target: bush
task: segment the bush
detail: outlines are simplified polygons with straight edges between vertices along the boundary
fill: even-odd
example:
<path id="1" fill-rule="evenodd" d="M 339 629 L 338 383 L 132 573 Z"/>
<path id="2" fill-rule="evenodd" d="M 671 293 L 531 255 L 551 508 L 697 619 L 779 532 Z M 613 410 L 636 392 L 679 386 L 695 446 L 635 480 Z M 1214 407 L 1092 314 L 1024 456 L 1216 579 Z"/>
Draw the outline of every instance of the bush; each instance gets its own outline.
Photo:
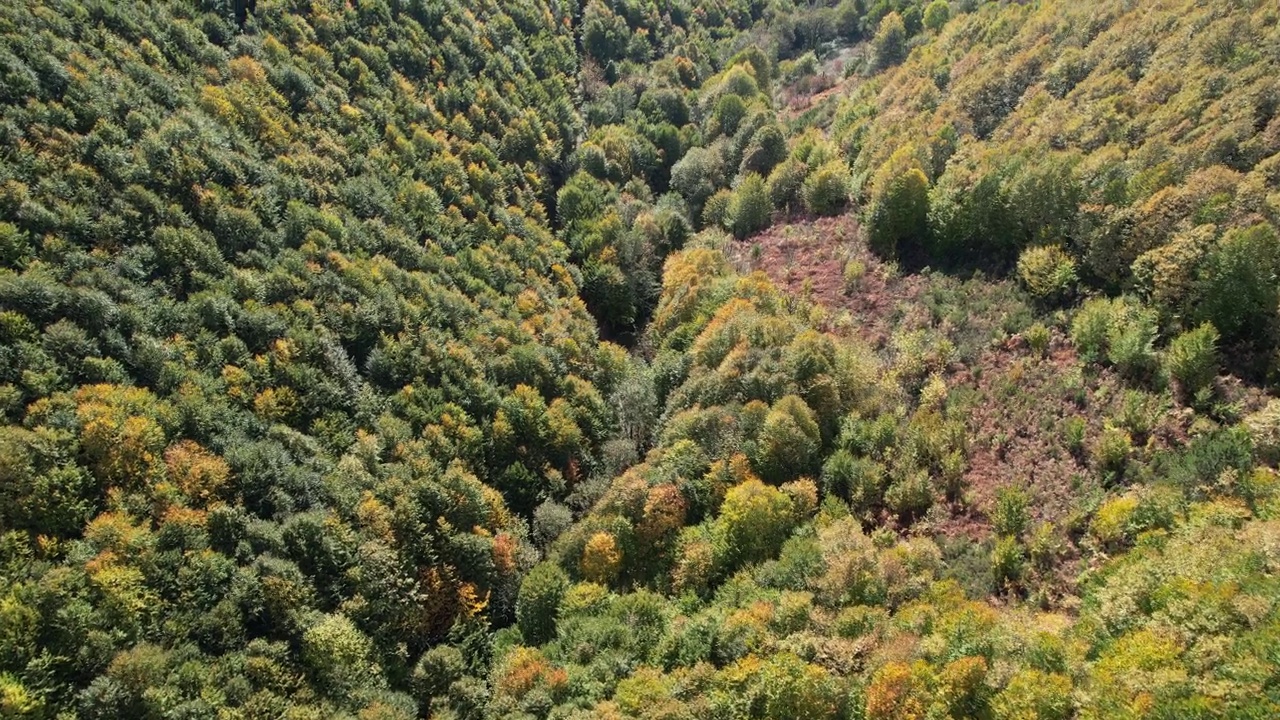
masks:
<path id="1" fill-rule="evenodd" d="M 804 205 L 808 211 L 816 215 L 836 215 L 848 205 L 851 179 L 847 166 L 842 159 L 837 158 L 829 161 L 820 166 L 804 181 L 802 189 Z"/>
<path id="2" fill-rule="evenodd" d="M 1047 304 L 1056 304 L 1066 300 L 1073 294 L 1078 279 L 1074 260 L 1058 246 L 1029 247 L 1022 252 L 1017 263 L 1017 272 L 1022 285 L 1037 301 Z"/>
<path id="3" fill-rule="evenodd" d="M 922 516 L 932 507 L 934 501 L 933 490 L 929 481 L 928 473 L 924 471 L 918 471 L 893 483 L 885 493 L 885 503 L 888 508 L 904 519 L 909 520 Z"/>
<path id="4" fill-rule="evenodd" d="M 1219 370 L 1217 344 L 1220 337 L 1215 327 L 1209 323 L 1204 323 L 1197 328 L 1180 335 L 1173 340 L 1164 355 L 1164 366 L 1171 379 L 1177 382 L 1184 396 L 1194 398 L 1209 387 Z"/>
<path id="5" fill-rule="evenodd" d="M 1083 450 L 1087 425 L 1084 419 L 1079 417 L 1070 417 L 1065 420 L 1063 433 L 1064 437 L 1064 441 L 1069 451 L 1074 455 L 1079 456 Z"/>
<path id="6" fill-rule="evenodd" d="M 1113 300 L 1102 298 L 1086 301 L 1072 322 L 1071 336 L 1082 358 L 1087 362 L 1096 362 L 1106 359 L 1128 378 L 1137 381 L 1149 377 L 1155 368 L 1154 344 L 1157 333 L 1157 320 L 1155 312 L 1126 297 Z"/>
<path id="7" fill-rule="evenodd" d="M 997 585 L 1010 589 L 1016 586 L 1020 582 L 1024 572 L 1025 560 L 1025 553 L 1023 548 L 1016 538 L 1011 536 L 1005 536 L 998 538 L 993 549 L 991 558 L 993 575 Z"/>
<path id="8" fill-rule="evenodd" d="M 1025 529 L 1029 519 L 1028 512 L 1029 496 L 1025 489 L 1014 486 L 1007 486 L 997 490 L 996 501 L 991 518 L 994 530 L 998 535 L 1020 536 Z"/>
<path id="9" fill-rule="evenodd" d="M 1094 459 L 1097 466 L 1102 472 L 1118 476 L 1123 474 L 1133 448 L 1131 435 L 1124 430 L 1108 423 L 1099 437 L 1094 452 Z"/>
<path id="10" fill-rule="evenodd" d="M 1131 493 L 1105 501 L 1095 513 L 1089 528 L 1090 534 L 1102 545 L 1113 549 L 1125 546 L 1132 542 L 1142 524 L 1140 512 L 1143 503 L 1136 494 Z"/>
<path id="11" fill-rule="evenodd" d="M 1086 301 L 1076 314 L 1072 322 L 1071 331 L 1071 338 L 1081 358 L 1086 362 L 1099 362 L 1105 357 L 1108 333 L 1113 321 L 1113 302 L 1105 298 L 1095 298 Z"/>
<path id="12" fill-rule="evenodd" d="M 1140 381 L 1150 377 L 1155 367 L 1156 359 L 1154 351 L 1154 344 L 1158 330 L 1155 312 L 1132 304 L 1122 304 L 1122 312 L 1118 313 L 1108 333 L 1107 339 L 1108 349 L 1107 358 L 1121 374 L 1131 380 Z"/>
<path id="13" fill-rule="evenodd" d="M 1280 461 L 1280 399 L 1271 399 L 1263 409 L 1251 414 L 1244 419 L 1244 426 L 1248 431 L 1255 453 L 1260 460 L 1269 464 L 1274 464 Z"/>
<path id="14" fill-rule="evenodd" d="M 1024 338 L 1034 354 L 1040 357 L 1044 357 L 1047 352 L 1051 338 L 1051 334 L 1048 328 L 1042 323 L 1037 322 L 1024 332 Z"/>

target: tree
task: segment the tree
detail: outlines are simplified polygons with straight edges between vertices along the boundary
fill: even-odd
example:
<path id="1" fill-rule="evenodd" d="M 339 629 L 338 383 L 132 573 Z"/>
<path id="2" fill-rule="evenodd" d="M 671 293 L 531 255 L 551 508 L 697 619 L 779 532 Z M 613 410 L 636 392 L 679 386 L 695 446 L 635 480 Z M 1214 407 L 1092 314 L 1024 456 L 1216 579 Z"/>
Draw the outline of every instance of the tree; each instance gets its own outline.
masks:
<path id="1" fill-rule="evenodd" d="M 906 27 L 901 16 L 896 12 L 891 12 L 882 18 L 872 43 L 874 62 L 877 69 L 884 70 L 902 61 L 906 57 L 908 36 Z"/>
<path id="2" fill-rule="evenodd" d="M 753 172 L 743 177 L 734 191 L 726 210 L 725 224 L 737 238 L 742 239 L 768 226 L 772 213 L 772 207 L 763 177 Z"/>
<path id="3" fill-rule="evenodd" d="M 739 168 L 740 173 L 758 173 L 762 175 L 767 175 L 781 162 L 787 158 L 787 151 L 786 140 L 780 128 L 774 123 L 769 123 L 762 126 L 754 132 L 744 151 L 742 161 Z"/>
<path id="4" fill-rule="evenodd" d="M 314 675 L 318 684 L 331 698 L 344 698 L 356 691 L 378 687 L 384 684 L 380 667 L 374 662 L 372 642 L 344 614 L 322 615 L 304 632 L 301 640 L 302 657 L 308 668 Z"/>
<path id="5" fill-rule="evenodd" d="M 1165 367 L 1171 378 L 1177 382 L 1184 396 L 1194 398 L 1208 387 L 1217 375 L 1219 368 L 1217 348 L 1219 335 L 1215 327 L 1209 323 L 1205 323 L 1176 337 L 1170 344 L 1164 355 Z"/>
<path id="6" fill-rule="evenodd" d="M 729 571 L 747 564 L 764 560 L 776 554 L 793 528 L 795 521 L 792 503 L 786 494 L 776 488 L 766 485 L 757 478 L 752 478 L 728 490 L 713 530 L 719 567 Z"/>
<path id="7" fill-rule="evenodd" d="M 848 169 L 843 160 L 838 158 L 829 161 L 815 169 L 803 182 L 803 197 L 806 210 L 817 215 L 836 215 L 845 208 L 849 200 L 851 178 Z"/>
<path id="8" fill-rule="evenodd" d="M 1200 272 L 1195 294 L 1196 298 L 1193 315 L 1199 323 L 1209 322 L 1221 333 L 1223 340 L 1233 343 L 1247 343 L 1259 348 L 1268 347 L 1274 342 L 1272 335 L 1276 326 L 1277 304 L 1280 300 L 1280 236 L 1272 225 L 1265 223 L 1228 232 L 1209 253 Z"/>
<path id="9" fill-rule="evenodd" d="M 801 203 L 803 184 L 809 173 L 809 168 L 807 164 L 797 159 L 789 159 L 780 163 L 770 172 L 767 182 L 767 189 L 772 205 L 776 208 L 785 212 L 791 212 L 800 207 Z"/>
<path id="10" fill-rule="evenodd" d="M 585 544 L 579 566 L 582 575 L 587 581 L 607 585 L 617 577 L 622 565 L 622 556 L 615 538 L 611 533 L 602 531 L 592 534 Z"/>
<path id="11" fill-rule="evenodd" d="M 868 242 L 873 251 L 882 257 L 897 258 L 905 248 L 924 248 L 929 231 L 928 218 L 928 179 L 920 168 L 911 168 L 891 179 L 886 187 L 877 192 L 867 217 Z"/>
<path id="12" fill-rule="evenodd" d="M 923 25 L 930 31 L 936 33 L 942 29 L 950 18 L 950 8 L 947 0 L 935 0 L 926 6 L 923 16 Z"/>
<path id="13" fill-rule="evenodd" d="M 821 433 L 813 412 L 801 398 L 790 394 L 778 400 L 770 410 L 764 421 L 757 444 L 756 466 L 763 478 L 774 483 L 780 483 L 812 472 L 821 443 Z"/>
<path id="14" fill-rule="evenodd" d="M 520 586 L 516 609 L 517 624 L 526 643 L 541 645 L 555 638 L 557 612 L 561 601 L 570 584 L 567 574 L 556 563 L 544 562 L 535 566 L 525 577 Z"/>

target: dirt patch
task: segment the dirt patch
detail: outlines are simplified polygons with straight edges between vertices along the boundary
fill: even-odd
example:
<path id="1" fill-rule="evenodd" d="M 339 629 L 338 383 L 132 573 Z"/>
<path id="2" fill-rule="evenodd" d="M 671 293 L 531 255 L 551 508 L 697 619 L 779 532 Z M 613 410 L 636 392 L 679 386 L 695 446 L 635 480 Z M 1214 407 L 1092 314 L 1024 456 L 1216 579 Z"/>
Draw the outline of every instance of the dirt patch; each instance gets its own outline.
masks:
<path id="1" fill-rule="evenodd" d="M 968 444 L 965 501 L 952 506 L 948 518 L 932 523 L 931 531 L 980 541 L 991 536 L 989 515 L 999 489 L 1014 484 L 1030 492 L 1032 525 L 1050 521 L 1063 533 L 1082 530 L 1082 508 L 1106 492 L 1108 482 L 1125 482 L 1125 478 L 1106 479 L 1092 464 L 1092 449 L 1107 422 L 1129 421 L 1134 427 L 1135 457 L 1144 458 L 1185 443 L 1193 416 L 1164 395 L 1134 393 L 1111 370 L 1083 365 L 1066 336 L 1066 329 L 1047 318 L 1052 340 L 1042 357 L 1027 344 L 1022 333 L 1037 317 L 1023 295 L 1008 280 L 977 277 L 964 279 L 937 273 L 904 274 L 872 254 L 863 242 L 856 217 L 851 213 L 839 217 L 795 220 L 732 245 L 728 251 L 739 272 L 763 271 L 784 291 L 842 316 L 832 329 L 861 339 L 891 361 L 894 334 L 923 329 L 954 344 L 956 351 L 945 376 L 954 407 L 963 416 Z M 1251 394 L 1236 389 L 1246 407 L 1258 404 Z"/>

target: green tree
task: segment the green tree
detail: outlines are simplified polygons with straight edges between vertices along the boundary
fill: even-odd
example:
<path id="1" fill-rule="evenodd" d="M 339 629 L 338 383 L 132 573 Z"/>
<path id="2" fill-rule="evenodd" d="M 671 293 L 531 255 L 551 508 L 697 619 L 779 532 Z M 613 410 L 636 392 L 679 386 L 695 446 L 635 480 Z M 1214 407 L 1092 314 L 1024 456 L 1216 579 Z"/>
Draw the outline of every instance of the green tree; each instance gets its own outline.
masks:
<path id="1" fill-rule="evenodd" d="M 1200 271 L 1196 291 L 1194 315 L 1198 322 L 1210 322 L 1221 334 L 1224 341 L 1232 343 L 1248 343 L 1258 347 L 1269 347 L 1276 325 L 1277 304 L 1280 300 L 1280 234 L 1270 225 L 1266 223 L 1228 232 L 1208 254 Z"/>
<path id="2" fill-rule="evenodd" d="M 815 215 L 835 215 L 844 210 L 849 201 L 851 178 L 847 167 L 842 159 L 833 159 L 816 168 L 805 180 L 802 187 L 803 198 L 806 209 Z"/>
<path id="3" fill-rule="evenodd" d="M 1193 398 L 1209 387 L 1219 372 L 1219 361 L 1217 347 L 1219 335 L 1215 327 L 1209 323 L 1205 323 L 1196 328 L 1181 334 L 1171 342 L 1164 355 L 1164 365 L 1171 378 L 1177 382 L 1185 397 Z"/>
<path id="4" fill-rule="evenodd" d="M 545 562 L 537 565 L 527 574 L 521 583 L 516 608 L 517 624 L 526 642 L 539 645 L 551 641 L 555 636 L 558 607 L 570 584 L 567 574 L 557 564 Z"/>
<path id="5" fill-rule="evenodd" d="M 780 399 L 774 404 L 765 418 L 757 443 L 756 465 L 762 477 L 773 483 L 781 483 L 813 472 L 821 442 L 821 433 L 812 410 L 801 398 L 791 395 Z"/>
<path id="6" fill-rule="evenodd" d="M 907 56 L 907 48 L 908 35 L 902 16 L 895 12 L 891 12 L 882 18 L 872 41 L 872 47 L 875 67 L 881 70 L 886 69 L 901 62 Z"/>
<path id="7" fill-rule="evenodd" d="M 790 498 L 781 490 L 765 484 L 756 478 L 752 478 L 728 490 L 713 528 L 714 545 L 720 567 L 727 571 L 771 557 L 777 553 L 795 525 L 794 509 Z"/>
<path id="8" fill-rule="evenodd" d="M 768 226 L 773 209 L 766 188 L 764 178 L 753 172 L 743 177 L 734 190 L 726 210 L 725 224 L 737 238 L 742 239 Z"/>
<path id="9" fill-rule="evenodd" d="M 950 18 L 950 8 L 947 0 L 934 0 L 926 6 L 923 16 L 923 26 L 932 32 L 937 33 L 943 28 Z"/>
<path id="10" fill-rule="evenodd" d="M 928 218 L 928 179 L 919 168 L 911 168 L 890 180 L 886 187 L 878 192 L 870 207 L 867 217 L 868 242 L 873 251 L 885 258 L 895 258 L 906 248 L 925 248 L 929 231 Z"/>
<path id="11" fill-rule="evenodd" d="M 372 642 L 344 614 L 322 615 L 303 633 L 301 640 L 302 658 L 316 679 L 318 686 L 333 698 L 344 698 L 357 691 L 380 687 L 385 683 L 380 669 L 374 659 Z"/>
<path id="12" fill-rule="evenodd" d="M 775 123 L 769 123 L 762 126 L 753 133 L 744 151 L 742 161 L 739 168 L 740 173 L 758 173 L 766 176 L 780 163 L 786 159 L 788 152 L 786 141 L 781 129 Z"/>

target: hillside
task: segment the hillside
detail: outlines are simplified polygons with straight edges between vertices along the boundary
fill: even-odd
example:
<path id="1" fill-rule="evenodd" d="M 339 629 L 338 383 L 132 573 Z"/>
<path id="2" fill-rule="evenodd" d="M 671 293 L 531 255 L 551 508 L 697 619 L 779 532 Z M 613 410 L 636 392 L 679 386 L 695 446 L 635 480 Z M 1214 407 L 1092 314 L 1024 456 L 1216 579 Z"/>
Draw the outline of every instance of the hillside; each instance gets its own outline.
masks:
<path id="1" fill-rule="evenodd" d="M 1280 13 L 1270 2 L 881 0 L 295 1 L 168 0 L 145 4 L 63 0 L 0 7 L 0 716 L 25 718 L 894 719 L 1268 718 L 1280 715 L 1280 475 L 1280 41 Z"/>

